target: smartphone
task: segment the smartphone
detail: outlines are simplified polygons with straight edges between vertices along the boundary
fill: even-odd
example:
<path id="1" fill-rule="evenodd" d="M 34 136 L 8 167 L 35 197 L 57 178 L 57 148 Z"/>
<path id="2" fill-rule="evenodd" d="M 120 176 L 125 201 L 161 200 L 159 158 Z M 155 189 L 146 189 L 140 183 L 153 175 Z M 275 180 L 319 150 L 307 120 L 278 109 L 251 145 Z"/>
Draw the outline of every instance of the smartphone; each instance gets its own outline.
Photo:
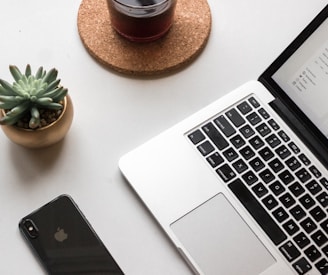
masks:
<path id="1" fill-rule="evenodd" d="M 95 232 L 85 217 L 71 197 L 67 195 L 61 195 L 45 205 L 23 218 L 19 223 L 19 228 L 25 238 L 40 260 L 42 264 L 48 273 L 57 275 L 62 274 L 84 274 L 101 275 L 124 274 L 119 266 Z"/>

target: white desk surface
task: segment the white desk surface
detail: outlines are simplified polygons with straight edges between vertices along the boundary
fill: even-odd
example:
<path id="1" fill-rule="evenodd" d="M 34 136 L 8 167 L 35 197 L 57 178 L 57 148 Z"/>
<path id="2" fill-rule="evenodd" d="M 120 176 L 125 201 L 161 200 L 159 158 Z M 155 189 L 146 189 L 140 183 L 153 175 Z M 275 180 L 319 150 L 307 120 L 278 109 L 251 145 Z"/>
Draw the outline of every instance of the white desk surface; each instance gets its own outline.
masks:
<path id="1" fill-rule="evenodd" d="M 120 156 L 239 85 L 258 76 L 327 3 L 326 0 L 265 0 L 208 0 L 213 16 L 211 36 L 205 49 L 198 59 L 183 70 L 172 75 L 154 79 L 139 79 L 117 74 L 101 66 L 91 58 L 81 43 L 77 29 L 77 16 L 80 0 L 58 0 L 54 1 L 36 0 L 0 0 L 1 5 L 0 28 L 0 78 L 11 79 L 7 65 L 15 64 L 22 68 L 29 62 L 35 70 L 41 65 L 46 69 L 57 67 L 63 85 L 69 88 L 75 107 L 75 116 L 71 130 L 63 142 L 42 151 L 27 150 L 13 144 L 0 132 L 0 274 L 43 274 L 43 270 L 20 235 L 17 224 L 20 218 L 62 193 L 68 193 L 73 197 L 110 251 L 127 274 L 190 274 L 189 269 L 121 175 L 117 165 Z"/>

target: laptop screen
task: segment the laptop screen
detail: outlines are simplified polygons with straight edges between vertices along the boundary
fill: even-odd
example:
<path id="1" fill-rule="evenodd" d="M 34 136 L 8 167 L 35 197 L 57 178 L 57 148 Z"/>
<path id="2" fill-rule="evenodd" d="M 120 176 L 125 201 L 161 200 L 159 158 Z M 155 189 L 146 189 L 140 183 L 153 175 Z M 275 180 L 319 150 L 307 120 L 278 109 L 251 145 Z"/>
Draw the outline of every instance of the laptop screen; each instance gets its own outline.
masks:
<path id="1" fill-rule="evenodd" d="M 259 81 L 263 83 L 271 92 L 279 100 L 296 116 L 305 129 L 311 133 L 310 136 L 315 137 L 321 145 L 319 151 L 327 150 L 326 146 L 328 138 L 328 4 L 324 8 L 282 53 L 265 71 L 259 78 Z M 308 144 L 313 144 L 313 139 L 309 138 Z M 325 155 L 324 157 L 328 165 L 328 157 Z"/>
<path id="2" fill-rule="evenodd" d="M 326 19 L 286 61 L 272 76 L 273 80 L 277 83 L 292 100 L 315 125 L 327 138 L 328 136 L 328 19 Z"/>

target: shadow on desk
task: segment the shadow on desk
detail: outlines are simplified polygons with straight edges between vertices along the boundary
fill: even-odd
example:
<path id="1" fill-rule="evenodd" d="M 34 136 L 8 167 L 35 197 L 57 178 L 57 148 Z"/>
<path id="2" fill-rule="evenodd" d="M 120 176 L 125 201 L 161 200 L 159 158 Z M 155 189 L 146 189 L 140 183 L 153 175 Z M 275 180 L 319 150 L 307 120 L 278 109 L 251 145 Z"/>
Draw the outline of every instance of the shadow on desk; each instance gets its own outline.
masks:
<path id="1" fill-rule="evenodd" d="M 52 146 L 46 148 L 38 149 L 31 149 L 25 148 L 10 142 L 8 144 L 8 154 L 7 158 L 8 162 L 11 162 L 13 167 L 14 167 L 18 177 L 21 178 L 22 182 L 27 182 L 25 183 L 33 182 L 35 178 L 47 173 L 54 168 L 58 162 L 63 151 L 65 146 L 65 139 Z"/>

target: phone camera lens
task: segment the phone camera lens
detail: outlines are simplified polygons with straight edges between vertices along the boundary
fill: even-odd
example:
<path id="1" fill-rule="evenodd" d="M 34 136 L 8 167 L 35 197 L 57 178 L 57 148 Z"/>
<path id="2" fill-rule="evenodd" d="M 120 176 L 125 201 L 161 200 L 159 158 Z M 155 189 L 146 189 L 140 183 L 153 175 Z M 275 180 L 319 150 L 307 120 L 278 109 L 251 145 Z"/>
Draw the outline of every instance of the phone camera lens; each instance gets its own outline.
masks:
<path id="1" fill-rule="evenodd" d="M 28 219 L 27 219 L 23 221 L 23 225 L 29 236 L 34 239 L 38 237 L 39 235 L 38 229 L 37 228 L 32 220 Z"/>

